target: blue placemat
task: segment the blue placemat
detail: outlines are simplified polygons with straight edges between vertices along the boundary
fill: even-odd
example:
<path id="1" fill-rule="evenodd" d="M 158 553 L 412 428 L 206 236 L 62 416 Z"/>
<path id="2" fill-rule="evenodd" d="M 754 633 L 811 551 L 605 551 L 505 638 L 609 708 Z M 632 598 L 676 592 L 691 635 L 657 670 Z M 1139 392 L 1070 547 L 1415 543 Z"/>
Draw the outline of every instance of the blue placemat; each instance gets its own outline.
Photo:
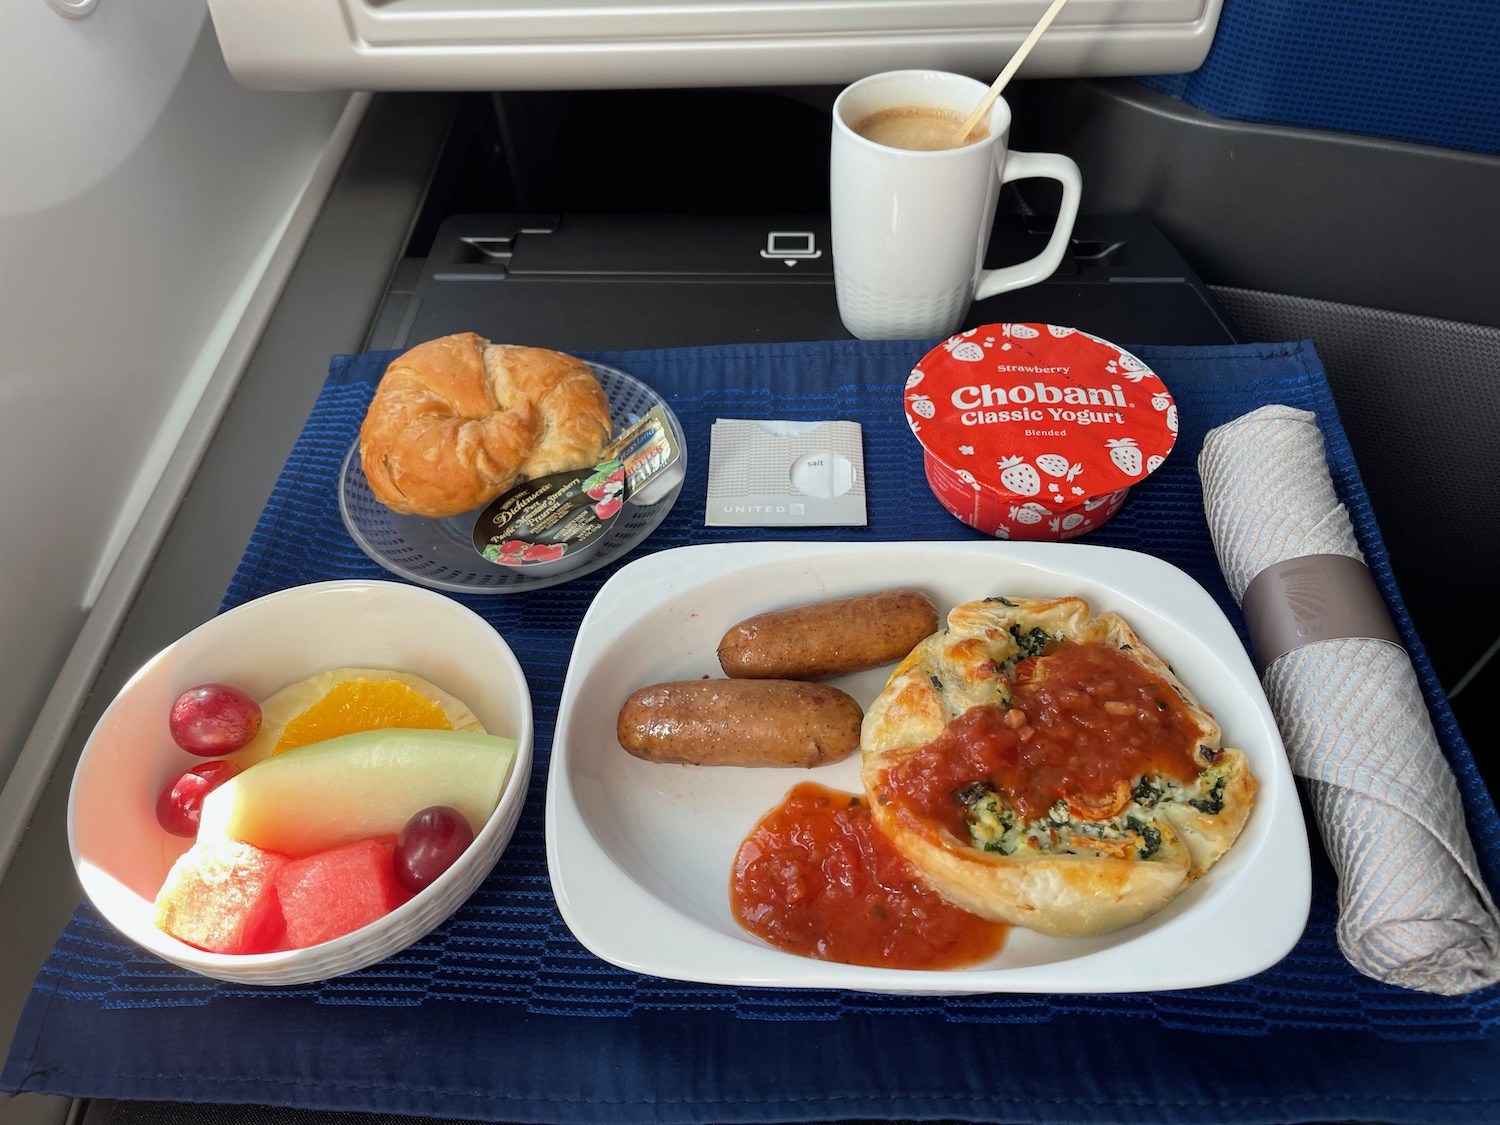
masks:
<path id="1" fill-rule="evenodd" d="M 180 971 L 126 945 L 83 904 L 38 977 L 0 1081 L 2 1088 L 132 1099 L 244 1102 L 533 1122 L 719 1122 L 922 1118 L 1037 1122 L 1110 1121 L 1500 1120 L 1500 988 L 1449 999 L 1382 986 L 1356 975 L 1336 950 L 1333 875 L 1315 846 L 1314 906 L 1303 940 L 1283 962 L 1251 979 L 1205 990 L 1106 996 L 893 997 L 712 987 L 645 978 L 602 963 L 577 944 L 558 915 L 547 877 L 541 813 L 556 706 L 578 622 L 611 567 L 573 582 L 525 594 L 461 596 L 501 632 L 520 656 L 536 697 L 537 760 L 526 811 L 513 842 L 484 887 L 434 935 L 372 969 L 316 985 L 274 991 L 221 984 Z M 866 529 L 777 531 L 776 539 L 974 539 L 928 492 L 900 404 L 905 375 L 927 344 L 838 342 L 590 354 L 649 382 L 673 404 L 688 437 L 688 479 L 674 512 L 635 553 L 759 534 L 702 526 L 709 427 L 717 417 L 852 419 L 863 424 L 870 522 Z M 1194 575 L 1239 624 L 1208 542 L 1194 461 L 1206 429 L 1268 402 L 1281 402 L 1318 412 L 1335 480 L 1410 648 L 1460 785 L 1486 876 L 1494 884 L 1500 857 L 1500 823 L 1405 614 L 1321 366 L 1309 343 L 1135 350 L 1173 389 L 1184 425 L 1175 453 L 1088 542 L 1153 552 Z M 255 530 L 224 607 L 294 584 L 340 577 L 390 578 L 355 546 L 340 521 L 334 482 L 389 353 L 335 358 L 322 393 Z"/>

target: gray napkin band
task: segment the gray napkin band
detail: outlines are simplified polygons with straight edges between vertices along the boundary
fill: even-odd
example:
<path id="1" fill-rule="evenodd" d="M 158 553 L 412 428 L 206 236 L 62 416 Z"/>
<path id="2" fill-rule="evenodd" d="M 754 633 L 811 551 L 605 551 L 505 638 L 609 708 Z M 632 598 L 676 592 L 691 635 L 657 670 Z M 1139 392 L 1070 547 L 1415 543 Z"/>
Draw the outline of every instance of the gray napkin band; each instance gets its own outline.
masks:
<path id="1" fill-rule="evenodd" d="M 1300 647 L 1322 641 L 1353 638 L 1369 638 L 1404 647 L 1367 565 L 1359 559 L 1339 554 L 1316 554 L 1287 559 L 1270 565 L 1258 573 L 1246 587 L 1241 604 L 1250 634 L 1257 673 L 1263 674 L 1278 658 Z"/>

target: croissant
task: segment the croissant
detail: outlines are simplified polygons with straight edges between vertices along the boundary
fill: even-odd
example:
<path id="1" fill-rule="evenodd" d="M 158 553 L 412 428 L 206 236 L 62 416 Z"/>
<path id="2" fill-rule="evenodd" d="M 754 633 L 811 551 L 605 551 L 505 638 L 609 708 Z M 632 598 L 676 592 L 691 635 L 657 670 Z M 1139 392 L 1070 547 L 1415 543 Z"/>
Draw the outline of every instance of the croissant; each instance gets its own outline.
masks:
<path id="1" fill-rule="evenodd" d="M 608 398 L 586 363 L 566 354 L 541 348 L 493 344 L 474 333 L 461 333 L 422 343 L 396 358 L 384 372 L 359 432 L 361 464 L 372 492 L 380 502 L 400 513 L 439 518 L 480 508 L 519 481 L 593 464 L 608 442 L 611 427 Z"/>

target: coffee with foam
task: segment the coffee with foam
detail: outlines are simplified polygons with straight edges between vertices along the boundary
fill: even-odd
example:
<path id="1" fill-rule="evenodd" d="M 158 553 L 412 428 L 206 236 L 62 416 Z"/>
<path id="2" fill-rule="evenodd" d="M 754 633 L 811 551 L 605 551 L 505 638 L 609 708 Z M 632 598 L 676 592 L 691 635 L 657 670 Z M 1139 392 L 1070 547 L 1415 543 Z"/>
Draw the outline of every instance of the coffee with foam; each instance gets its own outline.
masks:
<path id="1" fill-rule="evenodd" d="M 852 126 L 855 132 L 869 140 L 890 147 L 919 151 L 936 151 L 963 147 L 988 137 L 988 129 L 980 123 L 960 141 L 959 132 L 967 116 L 961 111 L 923 104 L 908 104 L 879 109 L 862 117 Z"/>

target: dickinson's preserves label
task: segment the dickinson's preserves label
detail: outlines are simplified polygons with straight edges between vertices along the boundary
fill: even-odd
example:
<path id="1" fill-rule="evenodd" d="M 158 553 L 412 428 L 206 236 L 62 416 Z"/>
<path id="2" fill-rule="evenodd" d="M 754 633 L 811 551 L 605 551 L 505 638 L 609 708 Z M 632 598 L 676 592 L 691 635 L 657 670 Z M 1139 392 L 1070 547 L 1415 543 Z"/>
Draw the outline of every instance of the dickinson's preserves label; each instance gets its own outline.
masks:
<path id="1" fill-rule="evenodd" d="M 656 406 L 634 422 L 605 449 L 602 460 L 590 467 L 550 475 L 516 485 L 486 506 L 473 528 L 473 546 L 489 561 L 538 577 L 576 569 L 603 548 L 625 505 L 649 505 L 661 501 L 684 477 L 679 445 L 664 408 Z"/>
<path id="2" fill-rule="evenodd" d="M 474 547 L 489 561 L 535 574 L 550 573 L 579 566 L 603 544 L 604 537 L 622 510 L 627 490 L 625 466 L 618 460 L 606 460 L 588 469 L 549 475 L 518 485 L 492 502 L 477 519 L 473 534 Z"/>
<path id="3" fill-rule="evenodd" d="M 909 375 L 904 395 L 907 421 L 922 447 L 928 483 L 941 503 L 958 518 L 987 533 L 1013 539 L 1068 539 L 1098 527 L 1121 508 L 1130 487 L 1154 471 L 1172 450 L 1178 430 L 1177 409 L 1163 381 L 1135 357 L 1113 344 L 1073 328 L 1039 324 L 992 324 L 954 336 L 925 356 Z"/>

